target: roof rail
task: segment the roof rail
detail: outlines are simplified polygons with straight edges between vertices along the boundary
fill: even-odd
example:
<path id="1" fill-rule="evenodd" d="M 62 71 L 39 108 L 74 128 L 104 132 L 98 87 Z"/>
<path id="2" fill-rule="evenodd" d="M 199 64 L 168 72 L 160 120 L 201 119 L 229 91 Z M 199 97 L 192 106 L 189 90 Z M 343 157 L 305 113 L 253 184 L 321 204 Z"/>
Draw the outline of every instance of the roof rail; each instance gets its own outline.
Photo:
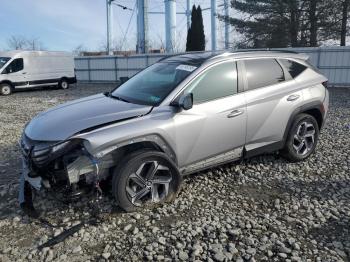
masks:
<path id="1" fill-rule="evenodd" d="M 264 51 L 269 51 L 285 53 L 292 53 L 297 54 L 298 52 L 290 50 L 286 50 L 275 48 L 259 48 L 255 49 L 249 48 L 251 49 L 233 49 L 232 52 L 236 52 L 238 53 L 243 52 L 247 52 Z"/>

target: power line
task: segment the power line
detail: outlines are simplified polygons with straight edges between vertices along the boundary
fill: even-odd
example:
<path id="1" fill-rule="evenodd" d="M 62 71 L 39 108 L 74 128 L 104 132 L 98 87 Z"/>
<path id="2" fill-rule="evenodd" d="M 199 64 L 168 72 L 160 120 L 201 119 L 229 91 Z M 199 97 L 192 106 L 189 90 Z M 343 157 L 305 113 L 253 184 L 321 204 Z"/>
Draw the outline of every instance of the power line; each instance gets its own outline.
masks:
<path id="1" fill-rule="evenodd" d="M 133 10 L 130 18 L 129 21 L 128 25 L 123 38 L 121 46 L 121 50 L 123 48 L 126 38 L 126 36 L 128 32 L 133 16 L 135 12 L 136 7 L 136 3 L 135 1 L 134 8 L 131 10 Z"/>

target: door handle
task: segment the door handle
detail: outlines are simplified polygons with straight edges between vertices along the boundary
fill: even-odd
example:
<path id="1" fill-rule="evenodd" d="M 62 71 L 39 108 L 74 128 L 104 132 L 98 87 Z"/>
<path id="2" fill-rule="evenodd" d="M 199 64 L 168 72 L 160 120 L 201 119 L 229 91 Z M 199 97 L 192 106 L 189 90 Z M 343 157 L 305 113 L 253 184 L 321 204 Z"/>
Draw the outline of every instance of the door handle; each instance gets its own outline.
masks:
<path id="1" fill-rule="evenodd" d="M 301 95 L 290 95 L 287 99 L 287 101 L 293 101 L 297 100 L 300 96 Z"/>
<path id="2" fill-rule="evenodd" d="M 27 74 L 27 72 L 22 72 L 22 74 Z"/>
<path id="3" fill-rule="evenodd" d="M 234 110 L 227 115 L 228 118 L 232 118 L 240 115 L 243 114 L 243 110 Z"/>

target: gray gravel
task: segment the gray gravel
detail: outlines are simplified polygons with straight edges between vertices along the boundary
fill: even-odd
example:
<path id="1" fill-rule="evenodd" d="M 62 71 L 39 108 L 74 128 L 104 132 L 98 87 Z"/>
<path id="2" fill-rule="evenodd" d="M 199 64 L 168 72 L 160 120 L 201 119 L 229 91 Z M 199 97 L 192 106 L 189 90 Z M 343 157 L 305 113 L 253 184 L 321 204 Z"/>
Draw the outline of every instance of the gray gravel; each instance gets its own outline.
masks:
<path id="1" fill-rule="evenodd" d="M 277 154 L 272 154 L 256 157 L 247 161 L 226 165 L 185 178 L 181 192 L 175 202 L 155 209 L 129 214 L 124 213 L 112 204 L 111 196 L 107 194 L 97 203 L 102 210 L 103 221 L 95 225 L 86 225 L 77 233 L 56 246 L 38 251 L 37 246 L 90 216 L 96 204 L 90 204 L 94 198 L 85 198 L 73 204 L 66 205 L 44 194 L 37 196 L 35 202 L 45 218 L 57 227 L 51 227 L 22 215 L 16 202 L 18 186 L 17 180 L 20 170 L 17 141 L 26 122 L 40 111 L 65 101 L 108 90 L 112 87 L 104 85 L 79 85 L 66 91 L 58 90 L 43 90 L 17 93 L 9 97 L 0 97 L 0 261 L 40 260 L 51 261 L 137 261 L 141 260 L 178 261 L 329 261 L 350 261 L 350 89 L 336 88 L 331 90 L 331 108 L 325 129 L 322 132 L 316 153 L 305 162 L 297 163 L 289 163 Z"/>

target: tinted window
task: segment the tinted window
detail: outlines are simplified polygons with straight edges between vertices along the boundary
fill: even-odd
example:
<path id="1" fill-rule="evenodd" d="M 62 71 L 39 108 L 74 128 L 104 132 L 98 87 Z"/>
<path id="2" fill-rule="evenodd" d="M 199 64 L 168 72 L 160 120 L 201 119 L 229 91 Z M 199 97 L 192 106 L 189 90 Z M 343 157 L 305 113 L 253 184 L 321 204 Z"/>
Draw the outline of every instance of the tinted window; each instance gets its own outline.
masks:
<path id="1" fill-rule="evenodd" d="M 17 72 L 23 70 L 23 59 L 21 58 L 17 58 L 19 59 L 14 59 L 5 69 L 3 72 L 3 73 L 8 74 Z"/>
<path id="2" fill-rule="evenodd" d="M 237 74 L 236 63 L 232 62 L 224 62 L 209 69 L 196 78 L 190 85 L 186 90 L 186 93 L 193 92 L 194 103 L 199 103 L 216 99 L 228 96 L 237 93 Z"/>
<path id="3" fill-rule="evenodd" d="M 282 59 L 281 58 L 281 62 L 286 68 L 292 77 L 294 78 L 301 74 L 307 67 L 301 64 L 290 60 Z"/>
<path id="4" fill-rule="evenodd" d="M 246 74 L 248 82 L 248 89 L 250 90 L 276 84 L 280 82 L 284 81 L 284 75 L 283 71 L 281 67 L 275 59 L 256 59 L 254 60 L 245 60 Z"/>

